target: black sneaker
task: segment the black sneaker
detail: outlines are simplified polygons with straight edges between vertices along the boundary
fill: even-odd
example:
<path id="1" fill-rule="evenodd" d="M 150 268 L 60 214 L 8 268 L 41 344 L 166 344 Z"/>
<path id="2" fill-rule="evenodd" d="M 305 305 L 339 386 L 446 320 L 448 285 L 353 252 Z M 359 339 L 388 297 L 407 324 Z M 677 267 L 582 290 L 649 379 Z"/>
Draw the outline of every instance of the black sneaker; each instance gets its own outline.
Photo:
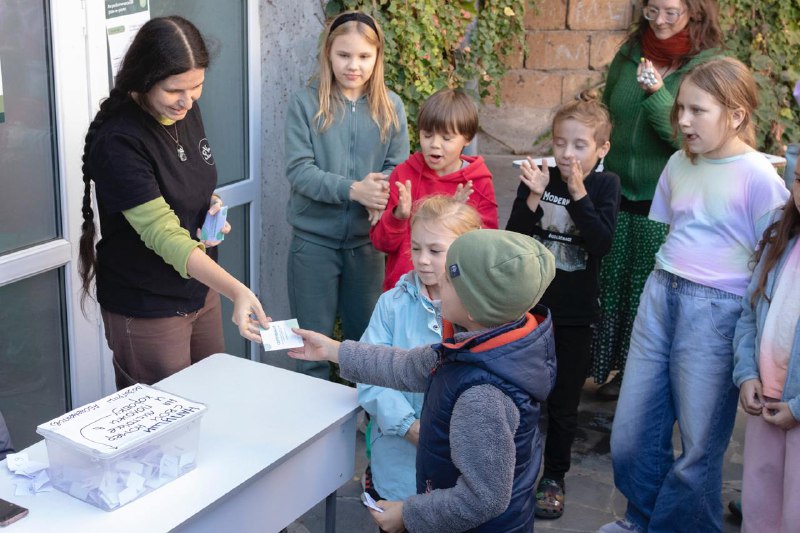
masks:
<path id="1" fill-rule="evenodd" d="M 741 524 L 743 517 L 742 512 L 741 499 L 738 500 L 733 500 L 729 501 L 728 505 L 728 509 L 733 517 Z"/>
<path id="2" fill-rule="evenodd" d="M 602 400 L 613 401 L 618 399 L 620 393 L 622 380 L 622 374 L 618 373 L 609 381 L 598 388 L 596 392 L 597 397 Z"/>

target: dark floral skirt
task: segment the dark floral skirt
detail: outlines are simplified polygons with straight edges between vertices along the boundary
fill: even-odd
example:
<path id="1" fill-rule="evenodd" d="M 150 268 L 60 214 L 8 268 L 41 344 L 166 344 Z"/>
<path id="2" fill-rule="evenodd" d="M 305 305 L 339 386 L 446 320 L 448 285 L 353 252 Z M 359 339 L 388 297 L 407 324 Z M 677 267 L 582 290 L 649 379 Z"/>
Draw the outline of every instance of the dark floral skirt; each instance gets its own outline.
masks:
<path id="1" fill-rule="evenodd" d="M 662 223 L 651 221 L 647 217 L 620 211 L 618 217 L 612 249 L 603 259 L 600 272 L 601 318 L 595 330 L 592 346 L 592 363 L 591 374 L 597 383 L 604 383 L 612 370 L 624 370 L 633 324 L 641 294 L 647 278 L 654 268 L 656 253 L 665 240 L 669 227 Z"/>

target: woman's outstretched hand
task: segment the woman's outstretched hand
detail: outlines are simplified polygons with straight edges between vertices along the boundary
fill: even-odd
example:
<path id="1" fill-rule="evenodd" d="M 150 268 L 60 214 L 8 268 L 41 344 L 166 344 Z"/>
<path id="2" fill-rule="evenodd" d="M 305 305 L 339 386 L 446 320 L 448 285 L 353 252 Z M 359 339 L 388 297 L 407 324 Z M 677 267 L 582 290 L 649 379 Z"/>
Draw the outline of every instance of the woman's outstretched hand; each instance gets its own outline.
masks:
<path id="1" fill-rule="evenodd" d="M 240 335 L 249 340 L 260 344 L 262 341 L 260 334 L 259 326 L 267 330 L 272 319 L 266 315 L 260 302 L 253 292 L 249 290 L 246 286 L 242 285 L 240 289 L 232 299 L 234 310 L 233 308 L 232 320 L 238 327 Z"/>

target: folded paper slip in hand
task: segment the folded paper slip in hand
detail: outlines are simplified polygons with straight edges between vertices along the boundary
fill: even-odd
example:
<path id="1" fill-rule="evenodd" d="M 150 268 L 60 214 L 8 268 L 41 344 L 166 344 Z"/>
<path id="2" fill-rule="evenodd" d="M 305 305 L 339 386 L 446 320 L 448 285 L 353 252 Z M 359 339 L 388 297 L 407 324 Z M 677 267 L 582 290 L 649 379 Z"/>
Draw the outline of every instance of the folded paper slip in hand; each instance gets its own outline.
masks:
<path id="1" fill-rule="evenodd" d="M 303 346 L 303 338 L 292 331 L 292 328 L 299 328 L 296 318 L 283 321 L 270 322 L 269 329 L 260 328 L 260 334 L 262 339 L 262 343 L 265 351 L 281 350 Z"/>

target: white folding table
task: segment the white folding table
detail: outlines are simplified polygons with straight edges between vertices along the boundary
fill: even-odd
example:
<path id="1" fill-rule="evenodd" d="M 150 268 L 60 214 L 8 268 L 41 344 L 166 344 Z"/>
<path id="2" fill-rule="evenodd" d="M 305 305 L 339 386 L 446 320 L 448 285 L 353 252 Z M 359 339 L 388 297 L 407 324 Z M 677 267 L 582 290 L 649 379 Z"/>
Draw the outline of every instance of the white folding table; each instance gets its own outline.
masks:
<path id="1" fill-rule="evenodd" d="M 29 515 L 5 529 L 10 533 L 57 531 L 65 533 L 220 532 L 277 532 L 326 498 L 326 532 L 335 530 L 335 491 L 353 477 L 354 467 L 357 402 L 355 389 L 225 354 L 216 354 L 156 384 L 157 388 L 206 404 L 208 409 L 201 422 L 197 469 L 116 510 L 107 512 L 56 490 L 31 496 L 15 496 L 12 476 L 4 462 L 0 462 L 0 497 L 31 509 Z M 32 460 L 46 461 L 46 445 L 41 441 L 24 450 Z"/>

